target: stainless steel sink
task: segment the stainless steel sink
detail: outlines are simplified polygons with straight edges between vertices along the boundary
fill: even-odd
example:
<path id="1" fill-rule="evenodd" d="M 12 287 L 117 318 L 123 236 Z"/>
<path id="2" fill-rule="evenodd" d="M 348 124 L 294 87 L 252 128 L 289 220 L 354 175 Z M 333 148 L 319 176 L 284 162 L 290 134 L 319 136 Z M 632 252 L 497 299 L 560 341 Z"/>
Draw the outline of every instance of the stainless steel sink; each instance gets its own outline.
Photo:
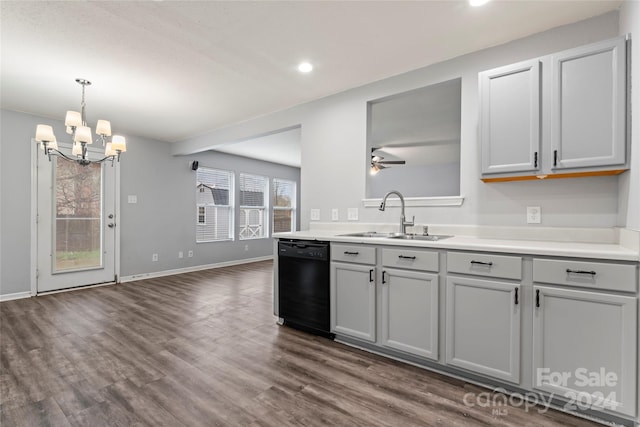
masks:
<path id="1" fill-rule="evenodd" d="M 340 235 L 340 236 L 351 237 L 358 237 L 379 238 L 388 238 L 397 235 L 397 233 L 384 233 L 372 231 L 368 232 L 361 232 L 345 234 Z"/>
<path id="2" fill-rule="evenodd" d="M 389 236 L 389 238 L 397 239 L 410 240 L 435 241 L 437 241 L 453 237 L 452 235 L 431 235 L 409 234 L 404 234 L 398 235 Z"/>
<path id="3" fill-rule="evenodd" d="M 454 236 L 450 235 L 432 235 L 412 234 L 390 233 L 386 233 L 371 231 L 367 232 L 359 232 L 339 235 L 346 237 L 354 237 L 377 238 L 389 238 L 394 239 L 413 240 L 432 241 L 436 241 L 441 240 L 452 237 Z"/>

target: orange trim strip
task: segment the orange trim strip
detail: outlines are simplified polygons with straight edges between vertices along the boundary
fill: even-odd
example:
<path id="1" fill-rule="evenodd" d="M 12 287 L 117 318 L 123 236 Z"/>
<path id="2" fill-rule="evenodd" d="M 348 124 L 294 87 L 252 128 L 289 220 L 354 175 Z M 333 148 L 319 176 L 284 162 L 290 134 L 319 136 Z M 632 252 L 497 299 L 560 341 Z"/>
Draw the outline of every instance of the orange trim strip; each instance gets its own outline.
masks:
<path id="1" fill-rule="evenodd" d="M 618 170 L 611 170 L 599 171 L 583 172 L 563 173 L 544 175 L 516 176 L 508 177 L 482 178 L 481 180 L 486 183 L 498 182 L 521 181 L 529 180 L 546 179 L 574 178 L 581 177 L 604 176 L 618 175 L 629 169 L 620 169 Z"/>

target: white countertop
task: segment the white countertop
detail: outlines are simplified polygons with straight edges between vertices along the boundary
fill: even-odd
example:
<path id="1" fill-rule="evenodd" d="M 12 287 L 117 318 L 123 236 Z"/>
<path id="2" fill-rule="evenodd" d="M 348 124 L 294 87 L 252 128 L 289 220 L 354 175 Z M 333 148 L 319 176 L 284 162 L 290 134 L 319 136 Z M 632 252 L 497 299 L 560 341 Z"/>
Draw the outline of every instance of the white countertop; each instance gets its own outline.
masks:
<path id="1" fill-rule="evenodd" d="M 467 236 L 457 236 L 437 241 L 423 241 L 395 239 L 380 237 L 363 237 L 343 236 L 350 231 L 338 230 L 325 230 L 319 229 L 287 233 L 276 233 L 273 237 L 277 239 L 292 239 L 319 240 L 337 242 L 397 246 L 460 250 L 473 250 L 493 252 L 551 256 L 571 257 L 610 260 L 625 261 L 640 261 L 640 252 L 614 243 L 598 243 L 504 239 Z"/>

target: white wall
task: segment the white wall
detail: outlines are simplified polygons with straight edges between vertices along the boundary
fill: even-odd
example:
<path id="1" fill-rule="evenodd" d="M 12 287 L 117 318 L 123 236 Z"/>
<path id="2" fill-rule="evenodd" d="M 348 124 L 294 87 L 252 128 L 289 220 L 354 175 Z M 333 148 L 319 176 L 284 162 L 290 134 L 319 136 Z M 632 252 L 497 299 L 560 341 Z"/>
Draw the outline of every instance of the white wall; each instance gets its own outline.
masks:
<path id="1" fill-rule="evenodd" d="M 0 142 L 2 153 L 0 160 L 0 173 L 1 177 L 0 196 L 1 201 L 0 226 L 0 243 L 1 251 L 0 266 L 0 295 L 23 292 L 28 292 L 30 288 L 29 266 L 30 262 L 30 186 L 31 172 L 30 167 L 31 139 L 34 135 L 36 123 L 34 116 L 2 110 L 0 114 Z"/>
<path id="2" fill-rule="evenodd" d="M 541 206 L 543 226 L 610 227 L 618 225 L 618 177 L 606 177 L 485 184 L 479 180 L 479 156 L 477 134 L 478 100 L 478 72 L 499 66 L 618 36 L 618 12 L 612 12 L 592 19 L 554 29 L 503 45 L 470 54 L 344 92 L 316 101 L 216 131 L 173 146 L 174 153 L 183 153 L 297 124 L 302 124 L 302 229 L 309 227 L 309 209 L 321 208 L 321 221 L 330 221 L 331 207 L 340 209 L 340 220 L 346 220 L 346 208 L 359 207 L 361 222 L 397 222 L 397 208 L 381 212 L 374 208 L 363 208 L 362 201 L 365 196 L 365 180 L 369 161 L 366 149 L 366 103 L 372 100 L 462 76 L 461 193 L 466 198 L 462 207 L 428 207 L 407 209 L 407 216 L 416 215 L 416 223 L 447 224 L 525 225 L 525 206 Z"/>
<path id="3" fill-rule="evenodd" d="M 630 33 L 634 36 L 631 43 L 631 104 L 636 107 L 631 109 L 631 160 L 632 168 L 630 172 L 623 175 L 620 180 L 620 191 L 619 224 L 625 224 L 629 228 L 640 231 L 640 1 L 625 1 L 620 10 L 620 34 Z"/>

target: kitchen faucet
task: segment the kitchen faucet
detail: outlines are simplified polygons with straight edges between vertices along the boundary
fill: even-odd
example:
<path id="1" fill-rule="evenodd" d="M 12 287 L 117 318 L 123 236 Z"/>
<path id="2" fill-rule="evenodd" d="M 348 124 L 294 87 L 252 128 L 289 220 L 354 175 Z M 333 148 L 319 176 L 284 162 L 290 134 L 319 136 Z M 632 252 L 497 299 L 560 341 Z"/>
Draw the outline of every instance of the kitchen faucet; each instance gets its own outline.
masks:
<path id="1" fill-rule="evenodd" d="M 399 191 L 393 190 L 385 194 L 379 208 L 380 212 L 385 210 L 387 198 L 392 194 L 394 194 L 398 196 L 400 200 L 401 204 L 400 229 L 400 234 L 406 234 L 406 226 L 414 226 L 415 216 L 413 218 L 410 222 L 405 220 L 405 203 L 403 195 Z"/>

